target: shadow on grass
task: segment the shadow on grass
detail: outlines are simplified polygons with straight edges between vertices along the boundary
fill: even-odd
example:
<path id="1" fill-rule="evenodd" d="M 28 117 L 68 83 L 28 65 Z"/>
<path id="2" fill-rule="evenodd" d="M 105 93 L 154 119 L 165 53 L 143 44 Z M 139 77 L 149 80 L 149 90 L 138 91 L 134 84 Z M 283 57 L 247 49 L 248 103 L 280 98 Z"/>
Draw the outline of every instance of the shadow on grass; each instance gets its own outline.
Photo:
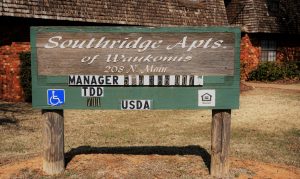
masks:
<path id="1" fill-rule="evenodd" d="M 66 166 L 76 155 L 85 154 L 118 154 L 139 155 L 151 155 L 155 154 L 160 155 L 193 155 L 200 156 L 203 160 L 209 171 L 210 169 L 210 163 L 211 163 L 210 159 L 211 157 L 207 150 L 197 145 L 190 145 L 188 146 L 179 146 L 181 147 L 175 146 L 139 146 L 117 147 L 100 147 L 82 146 L 75 148 L 71 149 L 70 151 L 66 153 Z"/>
<path id="2" fill-rule="evenodd" d="M 24 111 L 15 104 L 11 103 L 3 103 L 5 104 L 0 104 L 0 112 L 1 110 L 0 117 L 0 125 L 14 125 L 18 126 L 19 122 L 19 120 L 15 117 L 15 113 L 21 113 Z"/>
<path id="3" fill-rule="evenodd" d="M 0 117 L 0 126 L 3 125 L 18 125 L 19 121 L 14 118 L 9 117 L 5 116 L 4 117 Z"/>

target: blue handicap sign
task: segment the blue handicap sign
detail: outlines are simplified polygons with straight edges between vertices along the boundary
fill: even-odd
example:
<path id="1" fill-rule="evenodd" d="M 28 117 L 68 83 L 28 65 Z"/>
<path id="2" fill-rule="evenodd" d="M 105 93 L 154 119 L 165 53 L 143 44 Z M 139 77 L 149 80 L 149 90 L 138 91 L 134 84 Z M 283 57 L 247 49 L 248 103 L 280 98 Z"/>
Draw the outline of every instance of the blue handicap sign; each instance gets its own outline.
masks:
<path id="1" fill-rule="evenodd" d="M 47 104 L 53 106 L 59 106 L 65 103 L 65 90 L 63 89 L 48 89 L 47 92 Z"/>

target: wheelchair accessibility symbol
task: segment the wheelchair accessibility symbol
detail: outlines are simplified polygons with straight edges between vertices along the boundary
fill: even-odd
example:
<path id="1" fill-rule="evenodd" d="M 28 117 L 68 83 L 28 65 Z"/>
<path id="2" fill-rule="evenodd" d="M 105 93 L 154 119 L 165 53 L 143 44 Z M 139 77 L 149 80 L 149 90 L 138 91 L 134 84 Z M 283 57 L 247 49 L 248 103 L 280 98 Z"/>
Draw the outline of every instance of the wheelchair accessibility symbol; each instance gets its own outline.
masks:
<path id="1" fill-rule="evenodd" d="M 59 106 L 65 103 L 65 90 L 63 89 L 48 89 L 47 92 L 47 104 L 53 106 Z"/>

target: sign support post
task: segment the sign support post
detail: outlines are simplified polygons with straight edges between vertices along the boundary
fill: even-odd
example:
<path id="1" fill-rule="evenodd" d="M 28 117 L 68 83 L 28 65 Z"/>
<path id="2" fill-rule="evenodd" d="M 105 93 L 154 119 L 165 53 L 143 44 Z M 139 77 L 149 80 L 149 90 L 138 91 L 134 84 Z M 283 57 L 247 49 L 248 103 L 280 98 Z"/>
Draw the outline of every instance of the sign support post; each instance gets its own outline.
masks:
<path id="1" fill-rule="evenodd" d="M 226 109 L 224 110 L 212 110 L 212 116 L 211 137 L 211 160 L 210 171 L 211 175 L 218 178 L 222 178 L 228 176 L 229 176 L 229 151 L 230 137 L 231 115 L 231 109 Z"/>
<path id="2" fill-rule="evenodd" d="M 63 172 L 65 168 L 64 153 L 64 119 L 63 110 L 47 110 L 43 109 L 42 111 L 43 121 L 43 171 L 51 175 L 58 174 Z"/>

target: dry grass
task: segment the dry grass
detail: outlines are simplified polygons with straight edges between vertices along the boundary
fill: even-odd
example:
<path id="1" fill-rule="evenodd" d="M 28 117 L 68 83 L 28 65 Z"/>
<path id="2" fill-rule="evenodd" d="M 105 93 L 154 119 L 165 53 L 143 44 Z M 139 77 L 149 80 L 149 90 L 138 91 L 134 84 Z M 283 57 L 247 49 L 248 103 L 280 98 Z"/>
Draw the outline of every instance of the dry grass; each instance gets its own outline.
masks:
<path id="1" fill-rule="evenodd" d="M 232 155 L 250 159 L 260 160 L 275 163 L 285 163 L 291 165 L 300 166 L 300 93 L 285 90 L 262 88 L 258 88 L 248 92 L 244 95 L 241 96 L 241 109 L 233 113 L 232 132 L 232 136 L 233 140 L 232 145 Z"/>
<path id="2" fill-rule="evenodd" d="M 201 147 L 209 152 L 210 148 L 210 137 L 211 111 L 195 110 L 191 111 L 99 111 L 65 110 L 65 152 L 70 151 L 80 153 L 80 146 L 91 146 L 86 148 L 91 149 L 96 148 L 104 153 L 108 153 L 114 150 L 126 150 L 126 147 L 141 146 L 145 146 L 134 150 L 137 153 L 151 153 L 151 150 L 158 150 L 157 153 L 162 154 L 159 150 L 166 149 L 169 153 L 176 149 L 173 154 L 180 153 L 181 147 L 192 145 Z M 257 88 L 241 95 L 241 106 L 240 110 L 234 110 L 232 114 L 232 127 L 231 156 L 246 159 L 256 160 L 275 163 L 283 163 L 300 167 L 300 92 L 273 89 Z M 12 160 L 25 158 L 32 155 L 40 155 L 41 151 L 41 119 L 39 110 L 32 110 L 29 104 L 13 104 L 1 102 L 0 125 L 0 165 L 8 163 Z M 181 152 L 186 153 L 193 149 L 188 148 Z"/>
<path id="3" fill-rule="evenodd" d="M 13 103 L 0 102 L 0 166 L 12 160 L 23 158 L 29 155 L 35 155 L 41 151 L 41 127 L 40 110 L 32 110 L 31 105 L 25 103 L 21 103 L 11 104 Z"/>

